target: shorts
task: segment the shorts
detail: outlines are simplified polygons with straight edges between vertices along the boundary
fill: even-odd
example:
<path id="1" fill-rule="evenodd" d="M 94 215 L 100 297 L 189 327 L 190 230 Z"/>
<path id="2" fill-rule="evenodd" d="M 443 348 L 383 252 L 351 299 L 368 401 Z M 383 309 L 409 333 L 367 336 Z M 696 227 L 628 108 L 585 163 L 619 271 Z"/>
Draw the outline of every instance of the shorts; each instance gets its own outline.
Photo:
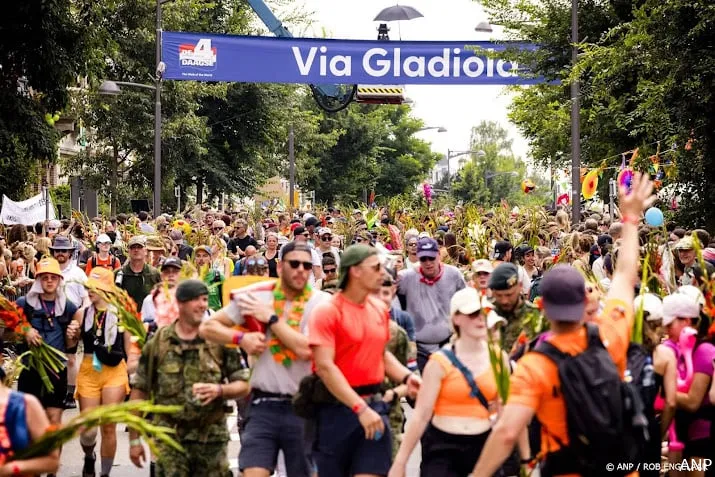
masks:
<path id="1" fill-rule="evenodd" d="M 38 398 L 44 409 L 50 408 L 65 409 L 65 400 L 67 393 L 67 369 L 66 367 L 56 374 L 48 372 L 49 379 L 55 389 L 50 393 L 42 382 L 40 375 L 33 369 L 24 369 L 19 376 L 17 386 L 18 391 L 33 395 Z"/>
<path id="2" fill-rule="evenodd" d="M 421 476 L 462 477 L 471 473 L 478 459 L 491 430 L 475 435 L 455 435 L 440 430 L 430 423 L 423 435 L 421 443 L 422 447 Z"/>
<path id="3" fill-rule="evenodd" d="M 97 372 L 93 367 L 93 359 L 91 355 L 85 355 L 80 366 L 74 398 L 84 397 L 85 398 L 101 398 L 102 390 L 106 388 L 120 387 L 124 387 L 126 395 L 130 392 L 129 379 L 128 379 L 126 362 L 123 359 L 118 365 L 114 367 L 103 365 L 101 371 Z"/>
<path id="4" fill-rule="evenodd" d="M 250 403 L 243 424 L 243 430 L 241 436 L 241 447 L 239 455 L 240 470 L 243 471 L 248 468 L 257 468 L 266 469 L 272 474 L 276 467 L 279 449 L 283 451 L 288 477 L 309 477 L 312 473 L 312 464 L 310 458 L 310 443 L 306 436 L 306 420 L 295 415 L 290 401 L 262 401 L 258 399 Z"/>
<path id="5" fill-rule="evenodd" d="M 382 417 L 385 430 L 380 440 L 369 440 L 365 438 L 364 430 L 357 417 L 350 408 L 342 404 L 324 405 L 318 409 L 317 418 L 317 431 L 315 449 L 315 459 L 319 476 L 346 477 L 358 474 L 364 474 L 387 475 L 391 466 L 392 440 L 388 418 L 389 408 L 388 404 L 380 401 L 370 403 L 370 407 Z"/>

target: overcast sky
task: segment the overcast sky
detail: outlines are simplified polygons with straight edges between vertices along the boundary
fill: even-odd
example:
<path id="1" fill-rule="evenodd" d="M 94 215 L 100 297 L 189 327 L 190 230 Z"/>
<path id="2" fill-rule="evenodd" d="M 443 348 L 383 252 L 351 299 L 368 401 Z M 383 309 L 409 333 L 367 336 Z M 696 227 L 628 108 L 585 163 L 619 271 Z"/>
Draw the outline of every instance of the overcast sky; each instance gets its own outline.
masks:
<path id="1" fill-rule="evenodd" d="M 447 150 L 468 150 L 471 127 L 483 120 L 497 121 L 508 128 L 514 141 L 514 153 L 526 159 L 527 144 L 507 118 L 507 108 L 511 100 L 502 86 L 465 86 L 407 85 L 406 95 L 414 100 L 413 114 L 424 120 L 426 126 L 444 126 L 448 132 L 425 131 L 418 134 L 424 139 L 432 143 L 434 151 L 446 154 Z M 417 8 L 425 17 L 400 23 L 402 40 L 421 41 L 439 40 L 444 41 L 481 41 L 499 38 L 494 34 L 480 33 L 473 31 L 478 22 L 486 20 L 486 16 L 478 3 L 470 0 L 408 0 L 400 3 Z M 312 33 L 305 36 L 323 37 L 323 27 L 329 37 L 337 39 L 376 39 L 378 22 L 372 20 L 384 8 L 395 4 L 394 0 L 362 0 L 358 2 L 343 0 L 302 0 L 308 11 L 314 12 L 315 25 Z M 398 26 L 394 22 L 389 24 L 391 40 L 398 40 Z"/>

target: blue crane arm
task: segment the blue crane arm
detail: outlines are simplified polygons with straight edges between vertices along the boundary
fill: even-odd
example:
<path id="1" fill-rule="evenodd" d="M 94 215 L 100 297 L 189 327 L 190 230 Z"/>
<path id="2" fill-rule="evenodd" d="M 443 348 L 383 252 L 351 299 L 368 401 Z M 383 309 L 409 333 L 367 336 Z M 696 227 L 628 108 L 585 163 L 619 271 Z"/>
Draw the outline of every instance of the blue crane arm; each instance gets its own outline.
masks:
<path id="1" fill-rule="evenodd" d="M 291 38 L 293 37 L 292 33 L 284 27 L 282 23 L 262 0 L 247 0 L 250 6 L 261 20 L 276 37 L 284 37 Z"/>
<path id="2" fill-rule="evenodd" d="M 358 85 L 309 85 L 316 101 L 320 107 L 329 112 L 335 112 L 347 107 L 352 100 Z M 293 38 L 292 34 L 273 13 L 263 0 L 247 0 L 250 6 L 261 20 L 276 37 L 289 38 Z"/>

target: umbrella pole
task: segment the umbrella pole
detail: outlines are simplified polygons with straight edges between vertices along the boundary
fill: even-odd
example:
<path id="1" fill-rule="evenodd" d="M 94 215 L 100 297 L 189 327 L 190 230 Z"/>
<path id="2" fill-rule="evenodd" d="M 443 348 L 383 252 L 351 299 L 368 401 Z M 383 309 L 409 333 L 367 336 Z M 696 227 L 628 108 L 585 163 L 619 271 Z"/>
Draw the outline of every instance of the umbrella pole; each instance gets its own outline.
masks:
<path id="1" fill-rule="evenodd" d="M 398 36 L 400 42 L 401 40 L 401 21 L 397 21 L 398 25 Z"/>

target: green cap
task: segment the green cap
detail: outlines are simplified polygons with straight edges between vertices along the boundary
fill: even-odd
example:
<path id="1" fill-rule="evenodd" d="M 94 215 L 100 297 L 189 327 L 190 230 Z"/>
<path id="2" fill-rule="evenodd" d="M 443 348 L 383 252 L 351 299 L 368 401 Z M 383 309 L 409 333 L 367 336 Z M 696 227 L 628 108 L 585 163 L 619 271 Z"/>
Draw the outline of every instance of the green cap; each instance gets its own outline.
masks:
<path id="1" fill-rule="evenodd" d="M 511 263 L 505 262 L 496 267 L 491 274 L 488 284 L 489 288 L 493 290 L 507 290 L 511 288 L 519 282 L 518 270 L 516 266 Z"/>
<path id="2" fill-rule="evenodd" d="M 359 264 L 369 257 L 378 253 L 376 248 L 361 244 L 357 244 L 350 246 L 344 251 L 340 261 L 340 266 L 338 282 L 338 286 L 341 290 L 345 288 L 347 280 L 349 268 Z"/>
<path id="3" fill-rule="evenodd" d="M 205 283 L 196 279 L 189 279 L 179 283 L 176 290 L 176 298 L 179 303 L 187 302 L 204 295 L 209 295 L 209 290 Z"/>

